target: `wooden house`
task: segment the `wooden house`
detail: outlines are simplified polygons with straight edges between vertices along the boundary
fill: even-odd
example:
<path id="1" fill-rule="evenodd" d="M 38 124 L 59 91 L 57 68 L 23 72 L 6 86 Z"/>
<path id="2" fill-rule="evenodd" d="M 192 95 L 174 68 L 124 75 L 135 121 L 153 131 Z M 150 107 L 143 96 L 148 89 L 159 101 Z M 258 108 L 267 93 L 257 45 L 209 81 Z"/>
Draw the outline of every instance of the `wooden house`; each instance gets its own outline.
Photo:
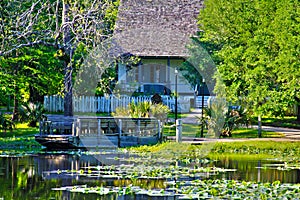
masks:
<path id="1" fill-rule="evenodd" d="M 117 67 L 118 79 L 118 83 L 124 90 L 133 92 L 139 88 L 143 93 L 143 85 L 147 84 L 160 85 L 164 86 L 174 92 L 175 90 L 175 68 L 180 66 L 189 55 L 188 49 L 186 48 L 190 41 L 191 36 L 195 35 L 198 30 L 197 25 L 197 17 L 203 5 L 203 0 L 121 0 L 120 4 L 114 33 L 117 46 L 121 55 L 133 55 L 141 59 L 134 66 L 119 62 Z M 178 77 L 178 93 L 182 95 L 194 96 L 194 89 L 179 72 Z"/>

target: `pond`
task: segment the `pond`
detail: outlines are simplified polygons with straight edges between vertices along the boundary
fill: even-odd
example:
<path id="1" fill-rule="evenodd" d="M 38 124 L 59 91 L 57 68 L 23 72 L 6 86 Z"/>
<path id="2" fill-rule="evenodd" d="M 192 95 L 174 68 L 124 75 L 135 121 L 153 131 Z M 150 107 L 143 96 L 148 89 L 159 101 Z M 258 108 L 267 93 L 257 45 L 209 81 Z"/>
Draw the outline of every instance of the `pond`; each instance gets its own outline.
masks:
<path id="1" fill-rule="evenodd" d="M 0 157 L 0 199 L 20 199 L 24 200 L 41 199 L 62 199 L 66 200 L 87 199 L 133 199 L 130 195 L 135 189 L 136 186 L 145 190 L 158 191 L 158 194 L 149 195 L 143 192 L 140 188 L 134 199 L 175 199 L 176 195 L 168 195 L 174 186 L 178 188 L 185 184 L 192 184 L 193 181 L 209 179 L 224 180 L 251 181 L 266 183 L 279 180 L 282 183 L 300 183 L 300 170 L 296 169 L 282 170 L 281 166 L 285 163 L 272 160 L 249 160 L 237 159 L 233 160 L 225 157 L 217 161 L 210 161 L 206 159 L 196 163 L 174 163 L 167 160 L 161 161 L 157 160 L 155 166 L 144 165 L 144 158 L 140 159 L 131 155 L 127 155 L 117 152 L 107 152 L 100 154 L 94 154 L 78 152 L 69 153 L 57 152 L 52 154 L 48 153 L 37 154 L 22 156 L 4 156 Z M 95 191 L 91 193 L 91 186 Z M 109 190 L 114 192 L 106 192 Z"/>

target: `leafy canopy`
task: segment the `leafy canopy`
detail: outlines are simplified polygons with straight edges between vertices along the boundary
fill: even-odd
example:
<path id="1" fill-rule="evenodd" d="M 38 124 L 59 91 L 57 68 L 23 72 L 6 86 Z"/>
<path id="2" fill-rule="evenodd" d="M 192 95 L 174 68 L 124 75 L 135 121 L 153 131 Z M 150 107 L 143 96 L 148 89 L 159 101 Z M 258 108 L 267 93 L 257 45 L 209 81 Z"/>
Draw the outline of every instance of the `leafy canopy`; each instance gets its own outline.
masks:
<path id="1" fill-rule="evenodd" d="M 300 50 L 299 46 L 300 38 L 300 3 L 296 0 L 287 1 L 267 0 L 255 0 L 251 1 L 237 0 L 230 0 L 226 1 L 218 0 L 204 0 L 205 8 L 200 12 L 199 19 L 199 27 L 204 33 L 201 39 L 202 43 L 210 43 L 220 47 L 213 52 L 214 58 L 218 60 L 218 71 L 221 75 L 222 80 L 226 86 L 226 91 L 228 100 L 235 103 L 243 102 L 254 111 L 260 114 L 268 114 L 283 115 L 286 110 L 291 106 L 295 104 L 300 96 L 300 79 L 299 56 Z"/>

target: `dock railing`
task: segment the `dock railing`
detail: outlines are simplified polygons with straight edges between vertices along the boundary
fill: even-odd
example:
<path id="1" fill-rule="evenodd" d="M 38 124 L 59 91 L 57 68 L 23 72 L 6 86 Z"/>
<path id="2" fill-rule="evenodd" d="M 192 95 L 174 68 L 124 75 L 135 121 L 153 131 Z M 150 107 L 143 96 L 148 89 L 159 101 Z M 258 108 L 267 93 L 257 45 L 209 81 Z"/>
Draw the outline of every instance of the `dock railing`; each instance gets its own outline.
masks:
<path id="1" fill-rule="evenodd" d="M 148 139 L 152 137 L 152 141 L 161 141 L 162 137 L 161 122 L 155 118 L 136 118 L 114 117 L 98 117 L 82 116 L 68 117 L 57 115 L 50 115 L 40 122 L 40 135 L 67 135 L 78 138 L 82 141 L 101 140 L 107 139 L 112 140 L 113 143 L 119 146 L 127 146 L 123 143 L 134 144 L 134 143 L 141 144 L 147 144 L 147 141 L 151 141 Z"/>

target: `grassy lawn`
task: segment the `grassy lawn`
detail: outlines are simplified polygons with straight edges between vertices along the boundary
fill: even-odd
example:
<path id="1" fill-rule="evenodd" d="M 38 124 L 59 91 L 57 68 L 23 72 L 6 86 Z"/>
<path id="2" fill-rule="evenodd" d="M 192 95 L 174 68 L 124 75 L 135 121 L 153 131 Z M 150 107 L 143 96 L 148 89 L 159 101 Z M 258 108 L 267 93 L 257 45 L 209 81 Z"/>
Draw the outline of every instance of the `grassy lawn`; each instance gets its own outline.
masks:
<path id="1" fill-rule="evenodd" d="M 191 124 L 183 124 L 182 131 L 183 136 L 190 137 L 199 137 L 200 135 L 200 129 L 199 125 Z M 173 125 L 165 125 L 163 131 L 164 135 L 167 136 L 175 136 L 176 134 L 176 127 Z"/>
<path id="2" fill-rule="evenodd" d="M 29 136 L 33 136 L 33 135 L 38 133 L 39 131 L 38 127 L 28 127 L 27 123 L 19 123 L 17 124 L 16 124 L 14 129 L 12 131 L 8 131 L 5 133 L 4 131 L 0 131 L 0 137 L 3 138 L 12 137 Z"/>
<path id="3" fill-rule="evenodd" d="M 221 157 L 236 157 L 238 158 L 245 157 L 245 159 L 260 158 L 266 159 L 267 158 L 272 158 L 283 159 L 287 161 L 294 162 L 299 162 L 300 156 L 300 141 L 289 142 L 287 141 L 283 142 L 271 141 L 246 141 L 240 142 L 234 141 L 236 142 L 215 142 L 210 150 L 208 157 L 213 159 L 217 159 Z M 190 157 L 197 156 L 201 155 L 203 145 L 192 145 L 185 143 L 167 142 L 150 146 L 131 147 L 126 149 L 133 152 L 148 153 L 153 153 L 162 156 L 164 153 L 170 156 L 178 154 L 184 158 L 188 155 Z"/>
<path id="4" fill-rule="evenodd" d="M 188 114 L 186 113 L 178 113 L 177 115 L 178 119 L 183 118 L 188 116 Z M 168 118 L 171 119 L 175 119 L 175 113 L 171 112 L 172 113 L 168 113 Z"/>
<path id="5" fill-rule="evenodd" d="M 292 116 L 286 116 L 282 118 L 280 117 L 263 117 L 262 120 L 262 124 L 265 125 L 278 127 L 295 128 L 300 129 L 300 122 L 296 120 L 296 117 Z M 256 118 L 254 118 L 255 123 L 257 123 Z"/>
<path id="6" fill-rule="evenodd" d="M 274 157 L 280 159 L 288 159 L 294 161 L 299 162 L 300 156 L 300 141 L 291 142 L 283 141 L 285 142 L 269 141 L 244 141 L 242 142 L 216 142 L 211 150 L 211 154 L 218 154 L 218 156 L 237 156 L 243 154 L 251 156 L 268 157 Z"/>
<path id="7" fill-rule="evenodd" d="M 235 130 L 234 130 L 232 134 L 232 138 L 257 138 L 258 136 L 258 131 L 257 129 L 249 128 L 240 128 Z M 278 138 L 286 136 L 282 133 L 274 132 L 262 131 L 262 137 L 265 138 Z"/>
<path id="8" fill-rule="evenodd" d="M 232 138 L 256 138 L 258 137 L 258 133 L 257 129 L 249 128 L 240 128 L 233 131 L 231 139 Z M 200 126 L 195 124 L 183 124 L 182 134 L 186 137 L 200 137 Z M 163 131 L 165 132 L 163 132 L 165 136 L 175 136 L 176 134 L 176 127 L 172 125 L 165 125 Z M 262 137 L 265 138 L 277 138 L 284 137 L 284 134 L 275 132 L 272 132 L 262 131 Z M 208 130 L 204 130 L 204 138 L 207 131 Z"/>
<path id="9" fill-rule="evenodd" d="M 12 132 L 8 131 L 6 133 L 2 131 L 0 131 L 0 151 L 7 150 L 13 151 L 14 150 L 24 150 L 24 151 L 36 149 L 40 149 L 41 145 L 36 142 L 34 136 L 34 135 L 38 133 L 38 128 L 37 128 L 28 127 L 28 125 L 24 123 L 18 123 L 20 124 L 16 124 L 15 128 Z"/>

